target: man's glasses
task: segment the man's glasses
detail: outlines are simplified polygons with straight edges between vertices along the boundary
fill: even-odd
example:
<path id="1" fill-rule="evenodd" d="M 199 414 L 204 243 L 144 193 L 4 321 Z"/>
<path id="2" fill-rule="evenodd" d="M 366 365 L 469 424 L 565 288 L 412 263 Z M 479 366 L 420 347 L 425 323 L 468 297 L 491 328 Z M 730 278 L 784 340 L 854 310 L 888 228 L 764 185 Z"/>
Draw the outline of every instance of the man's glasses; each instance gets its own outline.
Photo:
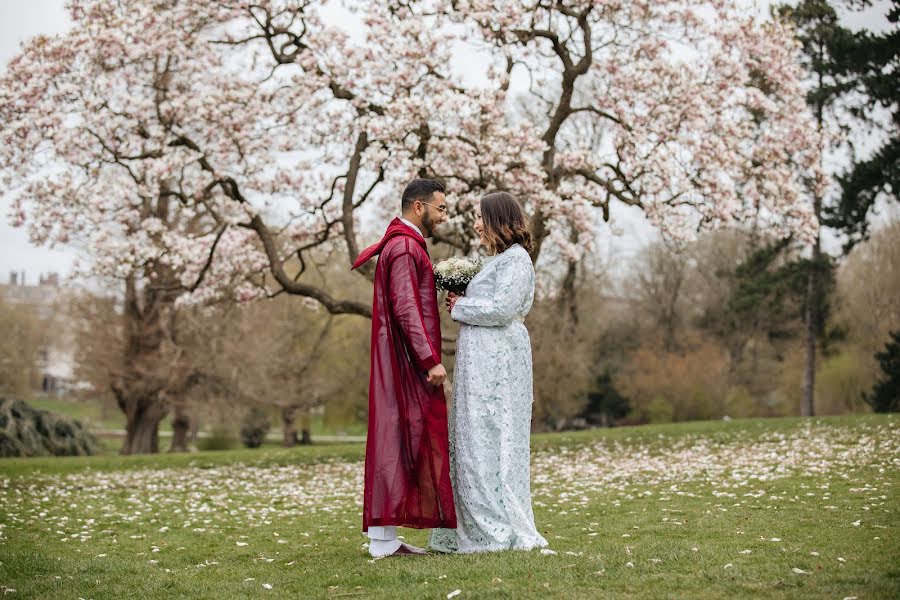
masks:
<path id="1" fill-rule="evenodd" d="M 416 201 L 424 205 L 433 207 L 437 209 L 441 214 L 446 214 L 448 210 L 449 209 L 445 206 L 440 206 L 420 201 Z"/>

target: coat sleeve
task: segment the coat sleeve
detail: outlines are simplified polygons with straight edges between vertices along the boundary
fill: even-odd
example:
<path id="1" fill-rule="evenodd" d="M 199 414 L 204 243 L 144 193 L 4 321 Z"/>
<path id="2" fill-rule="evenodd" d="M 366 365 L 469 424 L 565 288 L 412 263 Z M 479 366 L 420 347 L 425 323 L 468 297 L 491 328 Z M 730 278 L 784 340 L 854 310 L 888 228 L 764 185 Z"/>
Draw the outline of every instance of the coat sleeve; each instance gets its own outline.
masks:
<path id="1" fill-rule="evenodd" d="M 500 326 L 508 324 L 516 317 L 518 309 L 533 291 L 534 283 L 534 273 L 531 261 L 524 257 L 513 257 L 496 266 L 495 285 L 491 298 L 473 298 L 461 297 L 456 301 L 451 316 L 454 320 L 471 325 L 482 326 Z"/>
<path id="2" fill-rule="evenodd" d="M 392 312 L 411 357 L 418 368 L 427 371 L 441 362 L 439 356 L 433 347 L 427 333 L 419 293 L 417 263 L 411 253 L 405 252 L 392 258 L 389 267 L 389 297 Z"/>

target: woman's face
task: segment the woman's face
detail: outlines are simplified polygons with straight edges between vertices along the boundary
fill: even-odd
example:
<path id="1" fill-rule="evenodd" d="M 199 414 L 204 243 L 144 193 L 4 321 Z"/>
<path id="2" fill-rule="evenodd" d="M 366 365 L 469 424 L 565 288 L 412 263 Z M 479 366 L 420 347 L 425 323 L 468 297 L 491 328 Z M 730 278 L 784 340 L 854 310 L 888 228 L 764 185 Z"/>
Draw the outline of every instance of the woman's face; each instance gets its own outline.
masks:
<path id="1" fill-rule="evenodd" d="M 483 221 L 480 207 L 475 209 L 475 217 L 474 228 L 479 235 L 480 240 L 483 245 L 485 243 L 484 232 L 484 225 Z"/>

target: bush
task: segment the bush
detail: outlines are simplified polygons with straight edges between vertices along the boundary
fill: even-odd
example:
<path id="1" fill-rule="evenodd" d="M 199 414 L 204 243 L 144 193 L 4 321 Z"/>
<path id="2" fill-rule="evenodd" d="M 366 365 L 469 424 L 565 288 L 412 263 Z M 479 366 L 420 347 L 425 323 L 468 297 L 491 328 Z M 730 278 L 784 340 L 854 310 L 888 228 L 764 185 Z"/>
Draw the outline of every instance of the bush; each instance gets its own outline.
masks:
<path id="1" fill-rule="evenodd" d="M 727 413 L 726 396 L 728 389 L 728 359 L 726 351 L 711 341 L 695 338 L 686 340 L 683 349 L 677 352 L 666 352 L 661 344 L 650 342 L 643 345 L 629 355 L 624 366 L 615 376 L 615 385 L 630 401 L 633 418 L 640 422 L 658 423 L 662 422 L 720 418 Z"/>
<path id="2" fill-rule="evenodd" d="M 728 390 L 725 403 L 725 416 L 733 418 L 745 418 L 757 416 L 758 411 L 753 397 L 747 388 L 741 384 Z"/>
<path id="3" fill-rule="evenodd" d="M 866 412 L 868 408 L 864 401 L 865 391 L 871 387 L 872 379 L 869 371 L 860 359 L 859 353 L 843 352 L 826 359 L 817 373 L 816 382 L 816 413 L 821 415 Z"/>
<path id="4" fill-rule="evenodd" d="M 674 421 L 674 410 L 672 402 L 660 394 L 652 398 L 643 408 L 640 415 L 643 421 L 650 423 L 666 423 Z"/>
<path id="5" fill-rule="evenodd" d="M 630 412 L 630 402 L 615 387 L 611 373 L 607 370 L 597 377 L 594 388 L 587 394 L 588 404 L 581 415 L 589 423 L 593 425 L 613 426 Z"/>
<path id="6" fill-rule="evenodd" d="M 244 445 L 249 448 L 258 448 L 263 442 L 271 427 L 268 414 L 264 411 L 258 408 L 254 407 L 246 415 L 240 430 L 240 438 Z"/>
<path id="7" fill-rule="evenodd" d="M 237 441 L 231 429 L 220 425 L 213 428 L 208 437 L 203 437 L 198 439 L 197 444 L 198 449 L 204 451 L 212 451 L 229 450 L 237 447 Z"/>
<path id="8" fill-rule="evenodd" d="M 49 455 L 68 456 L 94 455 L 100 452 L 102 448 L 97 440 L 81 423 L 66 416 L 47 411 L 36 410 L 21 400 L 7 399 L 0 396 L 0 457 L 39 456 Z"/>

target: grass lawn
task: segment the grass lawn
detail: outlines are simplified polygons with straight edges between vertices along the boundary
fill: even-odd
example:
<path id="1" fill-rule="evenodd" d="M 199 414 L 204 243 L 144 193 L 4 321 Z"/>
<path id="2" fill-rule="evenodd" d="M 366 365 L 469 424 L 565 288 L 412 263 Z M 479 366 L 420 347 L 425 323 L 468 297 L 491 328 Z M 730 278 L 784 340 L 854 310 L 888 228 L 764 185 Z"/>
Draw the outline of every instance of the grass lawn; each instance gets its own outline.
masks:
<path id="1" fill-rule="evenodd" d="M 6 459 L 0 462 L 0 595 L 12 598 L 448 598 L 513 598 L 900 598 L 900 526 L 896 488 L 900 482 L 900 420 L 895 416 L 707 422 L 534 436 L 533 496 L 536 519 L 554 553 L 524 552 L 370 560 L 360 530 L 363 445 L 351 444 L 128 457 Z M 426 532 L 405 530 L 408 541 L 423 546 Z"/>
<path id="2" fill-rule="evenodd" d="M 105 414 L 100 401 L 49 397 L 35 397 L 27 402 L 33 408 L 55 412 L 78 420 L 88 428 L 94 430 L 124 430 L 126 423 L 124 414 L 116 408 L 108 408 Z M 366 434 L 366 425 L 362 423 L 339 425 L 327 423 L 321 415 L 314 415 L 309 421 L 311 436 L 324 435 L 328 436 L 343 435 L 357 436 Z M 165 435 L 172 431 L 171 418 L 166 418 L 160 424 L 159 431 Z M 273 438 L 281 434 L 273 418 L 270 434 Z M 110 448 L 115 447 L 116 452 L 121 445 L 121 439 L 117 438 L 114 443 L 108 444 Z M 168 437 L 162 437 L 160 447 L 168 448 Z M 201 430 L 211 431 L 211 424 L 206 424 Z M 298 417 L 295 424 L 299 429 L 301 421 Z"/>

